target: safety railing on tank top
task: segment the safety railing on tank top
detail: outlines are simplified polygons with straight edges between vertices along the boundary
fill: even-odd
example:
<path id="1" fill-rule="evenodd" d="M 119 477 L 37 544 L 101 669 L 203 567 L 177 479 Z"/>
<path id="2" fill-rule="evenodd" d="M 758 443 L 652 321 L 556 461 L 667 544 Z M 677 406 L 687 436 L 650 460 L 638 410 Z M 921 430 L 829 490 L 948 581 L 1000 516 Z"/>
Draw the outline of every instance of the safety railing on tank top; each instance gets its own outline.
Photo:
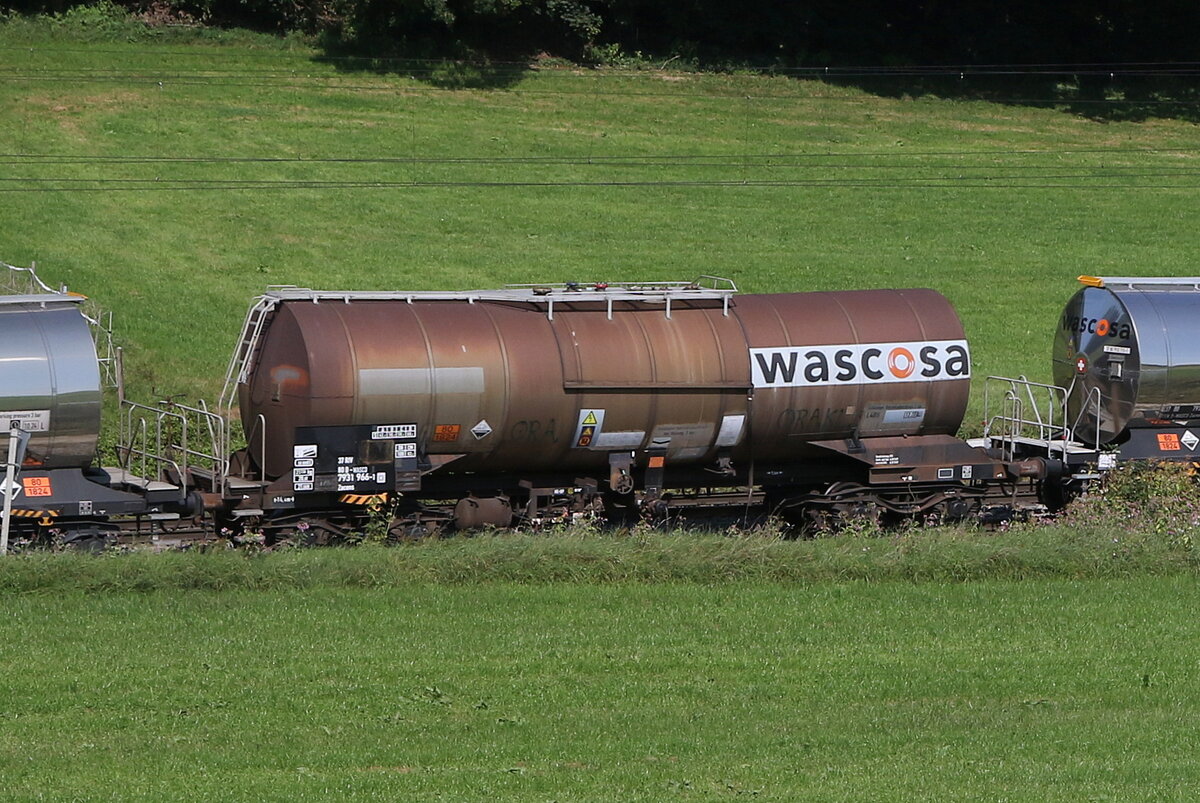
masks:
<path id="1" fill-rule="evenodd" d="M 91 330 L 96 349 L 98 365 L 105 387 L 117 387 L 121 381 L 118 363 L 119 359 L 112 332 L 112 313 L 101 308 L 85 295 L 68 291 L 66 284 L 56 289 L 45 283 L 37 274 L 36 263 L 31 263 L 30 267 L 22 267 L 0 262 L 0 295 L 68 295 L 83 299 L 80 305 L 81 313 Z"/>
<path id="2" fill-rule="evenodd" d="M 985 382 L 984 409 L 984 437 L 1000 448 L 1005 459 L 1014 459 L 1020 446 L 1032 446 L 1050 456 L 1064 457 L 1070 448 L 1082 446 L 1095 451 L 1099 450 L 1099 433 L 1090 444 L 1079 444 L 1074 434 L 1085 420 L 1099 421 L 1101 402 L 1099 391 L 1094 388 L 1089 392 L 1075 421 L 1068 422 L 1067 401 L 1071 390 L 1055 385 L 1033 382 L 1023 376 L 1016 378 L 989 375 Z M 998 403 L 1001 410 L 993 415 L 993 405 Z"/>
<path id="3" fill-rule="evenodd" d="M 222 417 L 208 410 L 203 400 L 193 406 L 163 399 L 156 407 L 121 399 L 118 454 L 122 467 L 131 474 L 149 480 L 164 482 L 182 488 L 210 485 L 216 490 L 224 471 L 225 460 L 220 449 L 226 425 Z"/>
<path id="4" fill-rule="evenodd" d="M 1093 387 L 1087 393 L 1076 420 L 1072 423 L 1071 432 L 1079 432 L 1083 427 L 1083 422 L 1087 420 L 1093 421 L 1096 425 L 1092 427 L 1094 434 L 1093 441 L 1085 445 L 1094 451 L 1100 451 L 1101 424 L 1103 412 L 1102 398 L 1099 388 Z"/>

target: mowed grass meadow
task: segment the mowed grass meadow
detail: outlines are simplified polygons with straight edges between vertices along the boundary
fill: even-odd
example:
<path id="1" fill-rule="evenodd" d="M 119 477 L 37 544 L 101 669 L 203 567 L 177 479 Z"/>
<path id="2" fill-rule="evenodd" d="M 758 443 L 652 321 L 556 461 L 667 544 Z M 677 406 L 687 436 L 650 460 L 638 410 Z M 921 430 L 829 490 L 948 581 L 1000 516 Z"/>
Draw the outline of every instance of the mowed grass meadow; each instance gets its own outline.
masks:
<path id="1" fill-rule="evenodd" d="M 833 538 L 806 544 L 704 537 L 690 550 L 675 536 L 590 536 L 556 554 L 543 535 L 466 539 L 396 548 L 255 555 L 17 556 L 0 570 L 0 796 L 14 799 L 767 800 L 1192 800 L 1199 794 L 1196 585 L 1192 535 L 1093 510 L 1087 523 L 1043 537 L 1036 531 Z M 886 92 L 795 77 L 681 72 L 659 62 L 598 71 L 548 63 L 491 68 L 337 61 L 299 41 L 247 36 L 124 41 L 11 20 L 0 26 L 0 261 L 28 266 L 113 310 L 133 399 L 216 396 L 246 306 L 270 283 L 334 289 L 470 289 L 518 282 L 664 280 L 726 275 L 748 292 L 931 286 L 953 300 L 971 338 L 976 388 L 966 429 L 979 429 L 982 377 L 996 373 L 1048 379 L 1051 333 L 1078 275 L 1197 275 L 1200 132 L 1189 119 L 1123 119 L 1119 96 L 1080 115 L 1019 94 L 1006 104 L 906 92 L 903 76 Z"/>
<path id="2" fill-rule="evenodd" d="M 0 654 L 0 771 L 7 799 L 284 800 L 358 799 L 486 801 L 777 800 L 1191 800 L 1200 789 L 1194 679 L 1200 624 L 1186 612 L 1200 604 L 1194 577 L 1098 581 L 673 585 L 481 585 L 259 592 L 108 593 L 96 596 L 7 596 Z"/>

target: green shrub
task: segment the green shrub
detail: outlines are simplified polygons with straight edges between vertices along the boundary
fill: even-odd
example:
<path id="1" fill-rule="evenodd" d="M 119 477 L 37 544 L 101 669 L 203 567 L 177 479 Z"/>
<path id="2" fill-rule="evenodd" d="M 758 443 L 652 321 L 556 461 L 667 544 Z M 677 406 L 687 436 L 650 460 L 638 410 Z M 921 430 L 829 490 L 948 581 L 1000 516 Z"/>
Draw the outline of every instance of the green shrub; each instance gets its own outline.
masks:
<path id="1" fill-rule="evenodd" d="M 1084 496 L 1072 503 L 1059 527 L 1101 531 L 1111 534 L 1113 544 L 1121 551 L 1137 548 L 1159 547 L 1190 552 L 1200 535 L 1200 488 L 1191 464 L 1163 462 L 1124 465 L 1107 473 L 1101 482 Z"/>
<path id="2" fill-rule="evenodd" d="M 53 21 L 59 32 L 67 34 L 73 39 L 94 42 L 117 41 L 135 41 L 146 36 L 147 26 L 129 13 L 126 9 L 109 0 L 100 0 L 94 4 L 74 6 L 59 14 L 54 15 Z"/>

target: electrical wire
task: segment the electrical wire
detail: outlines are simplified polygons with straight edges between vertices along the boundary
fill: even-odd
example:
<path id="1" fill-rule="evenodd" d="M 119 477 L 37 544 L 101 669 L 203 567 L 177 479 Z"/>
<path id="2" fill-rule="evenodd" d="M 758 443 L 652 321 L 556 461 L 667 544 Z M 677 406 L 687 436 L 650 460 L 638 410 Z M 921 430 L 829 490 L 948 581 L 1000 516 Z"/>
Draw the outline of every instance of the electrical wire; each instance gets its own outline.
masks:
<path id="1" fill-rule="evenodd" d="M 1200 169 L 1182 165 L 1112 164 L 1113 160 L 1185 157 L 1200 153 L 1200 147 L 1171 148 L 1089 148 L 882 152 L 650 154 L 568 154 L 555 156 L 435 155 L 291 156 L 257 155 L 68 155 L 44 153 L 0 153 L 0 167 L 37 169 L 54 167 L 96 168 L 103 176 L 55 175 L 0 176 L 0 192 L 254 191 L 308 189 L 378 189 L 460 187 L 494 188 L 517 187 L 578 188 L 627 187 L 792 187 L 918 189 L 938 187 L 1056 189 L 1191 189 Z M 446 87 L 396 82 L 405 77 L 394 72 L 379 84 L 345 81 L 342 75 L 313 75 L 268 64 L 262 69 L 205 67 L 164 69 L 96 67 L 0 68 L 0 84 L 45 83 L 68 86 L 80 83 L 147 84 L 164 89 L 180 86 L 387 93 L 444 92 Z M 823 79 L 1047 77 L 1099 74 L 1123 78 L 1177 78 L 1200 76 L 1200 62 L 1084 65 L 1009 65 L 819 68 L 799 67 L 765 71 L 794 77 Z M 611 96 L 625 98 L 670 97 L 719 102 L 882 102 L 878 96 L 822 93 L 773 93 L 750 96 L 737 86 L 735 94 L 713 93 L 710 85 L 690 94 L 606 87 L 608 78 L 662 77 L 656 70 L 596 71 L 587 75 L 599 79 L 589 88 L 503 87 L 497 91 L 522 94 Z M 302 178 L 184 178 L 160 174 L 176 165 L 218 169 L 222 166 L 298 166 L 321 168 L 409 166 L 459 168 L 468 175 L 402 180 L 331 175 Z M 1194 99 L 1148 98 L 1003 98 L 1004 103 L 1058 106 L 1088 105 L 1187 108 L 1200 105 L 1200 94 Z M 414 74 L 464 66 L 440 61 L 386 59 L 369 62 L 395 64 Z M 488 76 L 537 74 L 528 64 L 514 62 L 467 66 L 486 70 Z M 487 168 L 526 168 L 525 174 L 499 180 L 478 173 Z M 109 52 L 129 56 L 128 50 L 35 49 L 36 54 Z M 172 56 L 225 55 L 145 50 L 134 55 Z M 141 165 L 153 167 L 160 175 L 149 177 L 127 174 Z M 554 174 L 553 168 L 585 169 L 591 177 Z M 315 62 L 360 63 L 361 58 L 320 58 Z M 1093 160 L 1099 158 L 1108 164 L 1064 164 L 1064 160 Z M 672 168 L 693 171 L 686 179 L 670 175 Z M 295 58 L 295 54 L 261 54 L 261 58 Z M 742 171 L 739 178 L 728 178 L 729 170 Z M 693 73 L 699 80 L 712 74 Z"/>
<path id="2" fill-rule="evenodd" d="M 528 157 L 489 156 L 409 157 L 297 157 L 203 156 L 0 154 L 0 166 L 23 169 L 24 175 L 0 175 L 0 192 L 85 192 L 259 190 L 449 187 L 733 187 L 922 188 L 935 187 L 990 188 L 1186 189 L 1200 185 L 1200 165 L 1162 164 L 1160 159 L 1141 164 L 1111 164 L 1113 158 L 1179 157 L 1200 151 L 1194 147 L 1175 150 L 1100 148 L 1086 149 L 886 153 L 768 154 L 682 154 Z M 416 168 L 442 168 L 441 175 L 397 179 L 383 174 L 364 178 L 353 175 L 359 169 Z M 247 168 L 310 167 L 318 174 L 303 178 L 245 175 Z M 1103 156 L 1108 164 L 1066 163 L 1067 158 L 1088 159 Z M 62 174 L 61 168 L 95 169 L 98 175 Z M 236 177 L 219 175 L 227 167 L 240 171 Z M 193 175 L 174 175 L 174 168 L 188 169 Z M 486 175 L 493 168 L 503 172 L 499 178 Z M 193 167 L 211 175 L 196 178 Z"/>
<path id="3" fill-rule="evenodd" d="M 28 153 L 0 153 L 0 165 L 28 164 L 99 165 L 164 164 L 250 164 L 359 165 L 394 164 L 624 166 L 746 166 L 750 162 L 773 168 L 798 167 L 900 169 L 914 166 L 966 168 L 976 167 L 962 162 L 926 163 L 915 160 L 930 158 L 983 159 L 989 164 L 977 166 L 995 169 L 1045 169 L 1040 165 L 997 165 L 994 160 L 1004 157 L 1044 157 L 1055 159 L 1071 156 L 1112 156 L 1135 157 L 1200 154 L 1200 147 L 1172 148 L 1090 148 L 936 151 L 909 151 L 900 156 L 893 152 L 868 152 L 770 153 L 650 154 L 531 156 L 388 156 L 368 157 L 145 155 L 71 155 Z M 825 163 L 826 159 L 870 161 L 869 166 L 851 162 Z M 904 159 L 893 164 L 878 164 L 879 159 L 894 160 Z M 1200 168 L 1179 167 L 1182 172 Z"/>
<path id="4" fill-rule="evenodd" d="M 369 189 L 467 188 L 490 189 L 531 188 L 654 188 L 751 187 L 854 189 L 862 188 L 881 189 L 1002 189 L 1173 190 L 1200 188 L 1200 174 L 1193 183 L 1129 183 L 1130 178 L 1142 182 L 1163 177 L 1154 173 L 1121 176 L 1126 182 L 1092 181 L 1078 175 L 1045 175 L 1030 181 L 1015 180 L 1011 177 L 947 177 L 815 179 L 759 179 L 755 178 L 680 180 L 501 180 L 494 181 L 476 180 L 312 180 L 139 179 L 12 178 L 0 180 L 0 193 L 125 192 Z"/>
<path id="5" fill-rule="evenodd" d="M 237 68 L 126 67 L 0 67 L 0 83 L 98 83 L 143 84 L 165 88 L 169 86 L 324 91 L 423 93 L 443 92 L 456 87 L 436 84 L 438 75 L 449 69 L 473 69 L 481 72 L 473 79 L 480 84 L 501 83 L 503 79 L 554 73 L 567 68 L 543 68 L 520 62 L 477 63 L 405 59 L 364 59 L 360 57 L 309 57 L 297 67 Z M 1122 64 L 1030 65 L 944 65 L 897 67 L 796 67 L 758 70 L 759 74 L 818 80 L 956 78 L 960 81 L 990 78 L 1074 78 L 1084 76 L 1107 76 L 1114 79 L 1175 79 L 1200 76 L 1200 62 L 1126 63 Z M 1123 98 L 1071 97 L 1069 92 L 1039 97 L 990 97 L 985 87 L 973 83 L 970 90 L 981 99 L 1023 105 L 1037 105 L 1103 107 L 1130 104 L 1147 107 L 1188 107 L 1200 105 L 1200 98 Z M 574 89 L 521 86 L 469 86 L 473 76 L 444 76 L 447 82 L 462 81 L 461 89 L 499 91 L 518 94 L 653 97 L 679 96 L 679 92 L 633 90 L 627 87 L 615 92 L 595 87 Z M 385 73 L 388 79 L 435 80 L 433 84 L 410 83 L 405 85 L 358 83 L 341 74 L 324 75 L 304 74 L 304 67 L 314 70 L 325 64 L 354 63 L 395 63 L 404 69 Z M 787 93 L 775 91 L 748 97 L 757 101 L 779 100 L 869 102 L 872 98 L 831 93 Z M 658 69 L 620 69 L 604 68 L 584 73 L 591 83 L 604 84 L 610 79 L 663 78 L 664 72 Z M 0 48 L 44 55 L 71 53 L 141 55 L 162 59 L 164 52 L 142 51 Z M 730 96 L 717 93 L 709 82 L 702 97 L 747 99 L 741 87 L 729 87 Z M 698 79 L 720 77 L 722 73 L 673 71 L 671 75 L 682 72 Z M 185 57 L 212 55 L 180 52 L 167 54 Z"/>

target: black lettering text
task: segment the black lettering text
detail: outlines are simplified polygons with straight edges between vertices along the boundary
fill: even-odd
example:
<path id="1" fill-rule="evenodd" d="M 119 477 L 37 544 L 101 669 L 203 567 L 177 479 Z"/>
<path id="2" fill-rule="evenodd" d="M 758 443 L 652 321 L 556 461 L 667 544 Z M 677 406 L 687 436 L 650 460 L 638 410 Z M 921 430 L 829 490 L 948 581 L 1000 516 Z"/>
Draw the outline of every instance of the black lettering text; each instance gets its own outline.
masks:
<path id="1" fill-rule="evenodd" d="M 941 362 L 936 358 L 937 350 L 934 346 L 925 346 L 919 350 L 919 359 L 924 367 L 921 372 L 921 376 L 929 378 L 939 375 L 941 371 Z"/>
<path id="2" fill-rule="evenodd" d="M 864 375 L 873 380 L 877 380 L 883 377 L 883 373 L 875 369 L 871 366 L 871 361 L 881 356 L 882 352 L 878 349 L 873 348 L 864 350 L 861 360 L 861 368 Z"/>
<path id="3" fill-rule="evenodd" d="M 835 376 L 836 380 L 842 382 L 848 381 L 854 377 L 856 372 L 855 366 L 851 361 L 852 353 L 848 350 L 844 349 L 840 349 L 834 353 L 834 363 L 839 369 Z"/>
<path id="4" fill-rule="evenodd" d="M 946 372 L 951 376 L 965 376 L 969 374 L 969 360 L 965 347 L 954 345 L 947 348 L 948 357 L 946 361 Z"/>
<path id="5" fill-rule="evenodd" d="M 778 381 L 777 377 L 781 375 L 783 383 L 793 383 L 797 366 L 797 356 L 794 352 L 786 356 L 773 351 L 770 355 L 770 364 L 762 354 L 755 354 L 761 373 L 768 384 L 776 384 Z"/>
<path id="6" fill-rule="evenodd" d="M 829 378 L 829 369 L 826 357 L 822 352 L 813 350 L 805 353 L 805 359 L 809 361 L 804 370 L 804 378 L 809 382 L 815 383 L 820 382 L 827 382 Z"/>

